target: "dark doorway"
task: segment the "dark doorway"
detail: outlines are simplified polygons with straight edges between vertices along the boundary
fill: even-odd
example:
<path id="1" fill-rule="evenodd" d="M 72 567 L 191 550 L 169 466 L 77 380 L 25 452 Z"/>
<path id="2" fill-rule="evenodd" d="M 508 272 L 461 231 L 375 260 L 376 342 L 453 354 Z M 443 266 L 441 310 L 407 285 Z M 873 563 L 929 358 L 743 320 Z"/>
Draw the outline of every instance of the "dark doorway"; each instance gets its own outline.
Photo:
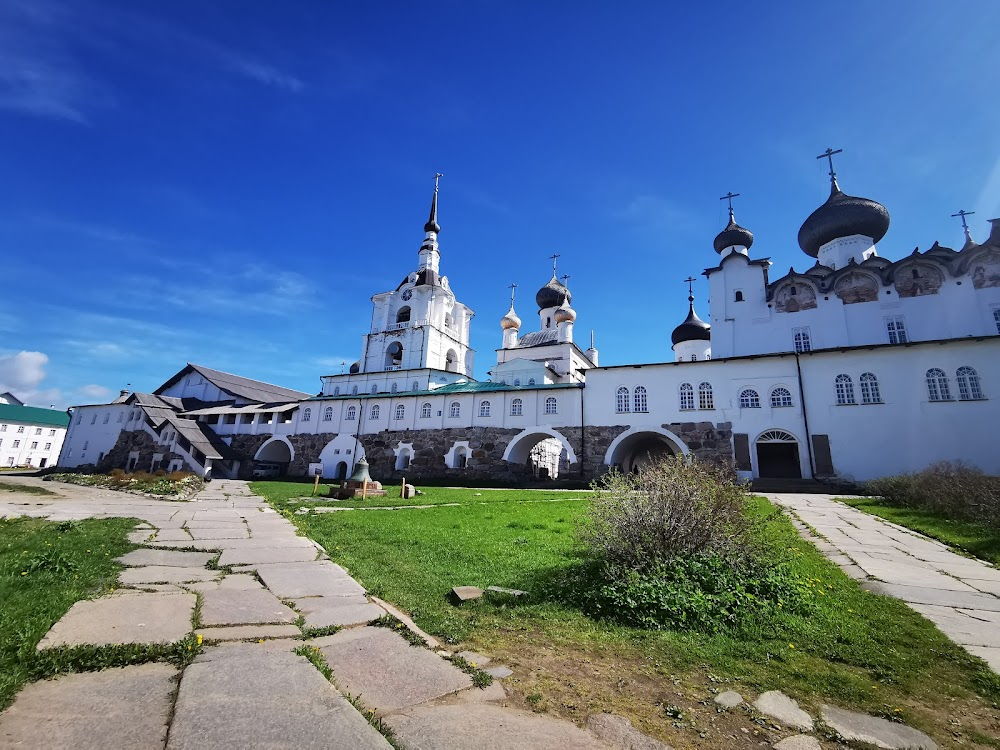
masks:
<path id="1" fill-rule="evenodd" d="M 347 479 L 347 463 L 342 461 L 338 463 L 335 472 L 335 479 L 342 480 Z"/>
<path id="2" fill-rule="evenodd" d="M 759 478 L 802 479 L 801 470 L 797 443 L 785 442 L 778 442 L 762 443 L 758 442 L 757 447 L 758 468 Z"/>

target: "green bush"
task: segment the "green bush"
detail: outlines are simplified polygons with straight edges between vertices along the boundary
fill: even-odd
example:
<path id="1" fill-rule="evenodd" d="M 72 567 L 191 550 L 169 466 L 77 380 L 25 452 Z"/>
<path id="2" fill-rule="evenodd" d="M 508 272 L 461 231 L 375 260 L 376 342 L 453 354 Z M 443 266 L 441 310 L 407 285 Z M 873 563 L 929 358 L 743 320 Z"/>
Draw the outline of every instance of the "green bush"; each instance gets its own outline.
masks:
<path id="1" fill-rule="evenodd" d="M 980 523 L 1000 530 L 1000 477 L 988 475 L 980 470 L 961 461 L 944 461 L 935 464 L 918 473 L 898 475 L 870 481 L 865 487 L 866 494 L 882 497 L 887 504 L 899 507 L 926 509 L 947 517 Z"/>

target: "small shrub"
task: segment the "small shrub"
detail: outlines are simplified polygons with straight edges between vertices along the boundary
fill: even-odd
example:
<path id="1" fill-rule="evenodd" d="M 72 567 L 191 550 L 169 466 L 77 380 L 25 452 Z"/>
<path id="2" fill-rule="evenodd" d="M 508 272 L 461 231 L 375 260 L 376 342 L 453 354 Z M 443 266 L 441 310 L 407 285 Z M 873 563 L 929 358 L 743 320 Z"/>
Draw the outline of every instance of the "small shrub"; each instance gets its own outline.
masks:
<path id="1" fill-rule="evenodd" d="M 114 479 L 122 479 L 126 478 L 126 474 L 124 470 L 120 468 L 113 468 L 110 473 L 109 476 Z"/>
<path id="2" fill-rule="evenodd" d="M 161 468 L 153 472 L 153 476 L 158 478 L 167 476 L 167 472 L 163 469 Z"/>
<path id="3" fill-rule="evenodd" d="M 752 525 L 745 511 L 749 495 L 727 468 L 674 456 L 647 467 L 634 475 L 611 471 L 595 484 L 593 501 L 580 530 L 580 536 L 593 552 L 608 563 L 640 570 L 677 557 L 700 553 L 711 553 L 730 560 L 742 559 L 752 551 Z"/>
<path id="4" fill-rule="evenodd" d="M 175 482 L 184 480 L 194 475 L 190 472 L 186 471 L 175 471 L 166 476 L 167 478 Z"/>
<path id="5" fill-rule="evenodd" d="M 944 461 L 935 464 L 920 472 L 882 478 L 868 482 L 865 488 L 867 494 L 882 497 L 887 504 L 899 507 L 926 509 L 948 517 L 981 523 L 1000 530 L 1000 477 L 988 475 L 980 470 L 961 461 Z"/>

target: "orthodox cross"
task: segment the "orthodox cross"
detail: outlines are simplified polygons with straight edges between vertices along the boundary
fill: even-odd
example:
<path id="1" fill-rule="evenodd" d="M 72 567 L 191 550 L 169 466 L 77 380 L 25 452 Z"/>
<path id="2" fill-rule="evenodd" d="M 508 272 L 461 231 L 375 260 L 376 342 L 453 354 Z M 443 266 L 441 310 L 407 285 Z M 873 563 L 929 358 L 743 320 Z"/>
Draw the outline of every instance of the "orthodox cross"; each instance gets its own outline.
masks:
<path id="1" fill-rule="evenodd" d="M 513 310 L 515 297 L 515 292 L 518 285 L 515 283 L 511 283 L 508 287 L 511 291 L 511 307 Z"/>
<path id="2" fill-rule="evenodd" d="M 689 287 L 689 301 L 693 301 L 693 283 L 697 280 L 690 276 L 683 282 L 688 283 Z"/>
<path id="3" fill-rule="evenodd" d="M 961 217 L 961 221 L 966 238 L 967 241 L 971 241 L 971 235 L 967 223 L 966 216 L 975 214 L 975 212 L 968 212 L 964 210 L 961 210 L 955 214 L 952 214 L 952 217 Z"/>
<path id="4" fill-rule="evenodd" d="M 563 285 L 568 288 L 568 280 L 572 277 L 569 275 L 563 275 L 561 278 Z"/>
<path id="5" fill-rule="evenodd" d="M 739 194 L 733 194 L 730 190 L 726 195 L 721 197 L 720 200 L 727 200 L 728 202 L 729 213 L 731 220 L 733 217 L 733 210 L 732 199 L 741 195 Z"/>
<path id="6" fill-rule="evenodd" d="M 439 180 L 443 175 L 443 173 L 436 173 L 434 178 L 435 180 L 435 192 L 439 191 L 438 190 L 439 184 Z"/>
<path id="7" fill-rule="evenodd" d="M 836 174 L 833 165 L 832 156 L 843 152 L 843 149 L 834 150 L 828 147 L 824 153 L 816 157 L 818 159 L 827 158 L 829 163 L 830 170 L 829 174 L 831 178 L 831 183 L 836 183 Z"/>
<path id="8" fill-rule="evenodd" d="M 553 278 L 556 278 L 556 268 L 557 258 L 561 256 L 558 254 L 554 254 L 551 256 L 549 256 L 552 261 L 553 267 Z"/>

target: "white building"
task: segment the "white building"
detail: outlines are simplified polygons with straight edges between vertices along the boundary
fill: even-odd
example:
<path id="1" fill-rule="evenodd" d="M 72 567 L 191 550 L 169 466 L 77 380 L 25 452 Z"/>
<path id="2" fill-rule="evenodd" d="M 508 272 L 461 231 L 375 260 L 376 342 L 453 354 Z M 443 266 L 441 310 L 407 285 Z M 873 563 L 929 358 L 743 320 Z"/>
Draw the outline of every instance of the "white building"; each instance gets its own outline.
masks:
<path id="1" fill-rule="evenodd" d="M 488 382 L 474 380 L 470 332 L 473 311 L 459 300 L 440 270 L 437 184 L 415 267 L 395 289 L 373 295 L 372 329 L 364 337 L 362 355 L 346 374 L 322 376 L 322 391 L 314 397 L 190 364 L 152 394 L 124 394 L 112 404 L 77 407 L 61 464 L 96 463 L 103 467 L 185 469 L 246 477 L 258 463 L 275 464 L 292 475 L 348 476 L 363 457 L 378 479 L 520 482 L 546 478 L 586 481 L 615 465 L 630 472 L 660 454 L 684 454 L 732 463 L 744 478 L 856 480 L 923 468 L 941 459 L 960 459 L 1000 474 L 1000 461 L 987 432 L 1000 413 L 1000 219 L 982 246 L 970 237 L 958 252 L 938 245 L 893 262 L 878 255 L 877 244 L 889 228 L 889 212 L 875 201 L 844 195 L 831 171 L 831 197 L 803 223 L 798 240 L 813 266 L 771 281 L 769 259 L 750 256 L 754 236 L 733 218 L 714 241 L 719 264 L 708 269 L 710 316 L 702 322 L 690 293 L 688 316 L 671 334 L 672 362 L 600 366 L 592 335 L 586 351 L 575 343 L 576 312 L 569 289 L 554 275 L 537 292 L 538 330 L 525 332 L 514 301 L 500 321 L 501 344 Z"/>
<path id="2" fill-rule="evenodd" d="M 65 411 L 26 406 L 10 392 L 0 393 L 0 467 L 28 467 L 43 468 L 55 465 L 65 437 L 69 416 Z"/>

